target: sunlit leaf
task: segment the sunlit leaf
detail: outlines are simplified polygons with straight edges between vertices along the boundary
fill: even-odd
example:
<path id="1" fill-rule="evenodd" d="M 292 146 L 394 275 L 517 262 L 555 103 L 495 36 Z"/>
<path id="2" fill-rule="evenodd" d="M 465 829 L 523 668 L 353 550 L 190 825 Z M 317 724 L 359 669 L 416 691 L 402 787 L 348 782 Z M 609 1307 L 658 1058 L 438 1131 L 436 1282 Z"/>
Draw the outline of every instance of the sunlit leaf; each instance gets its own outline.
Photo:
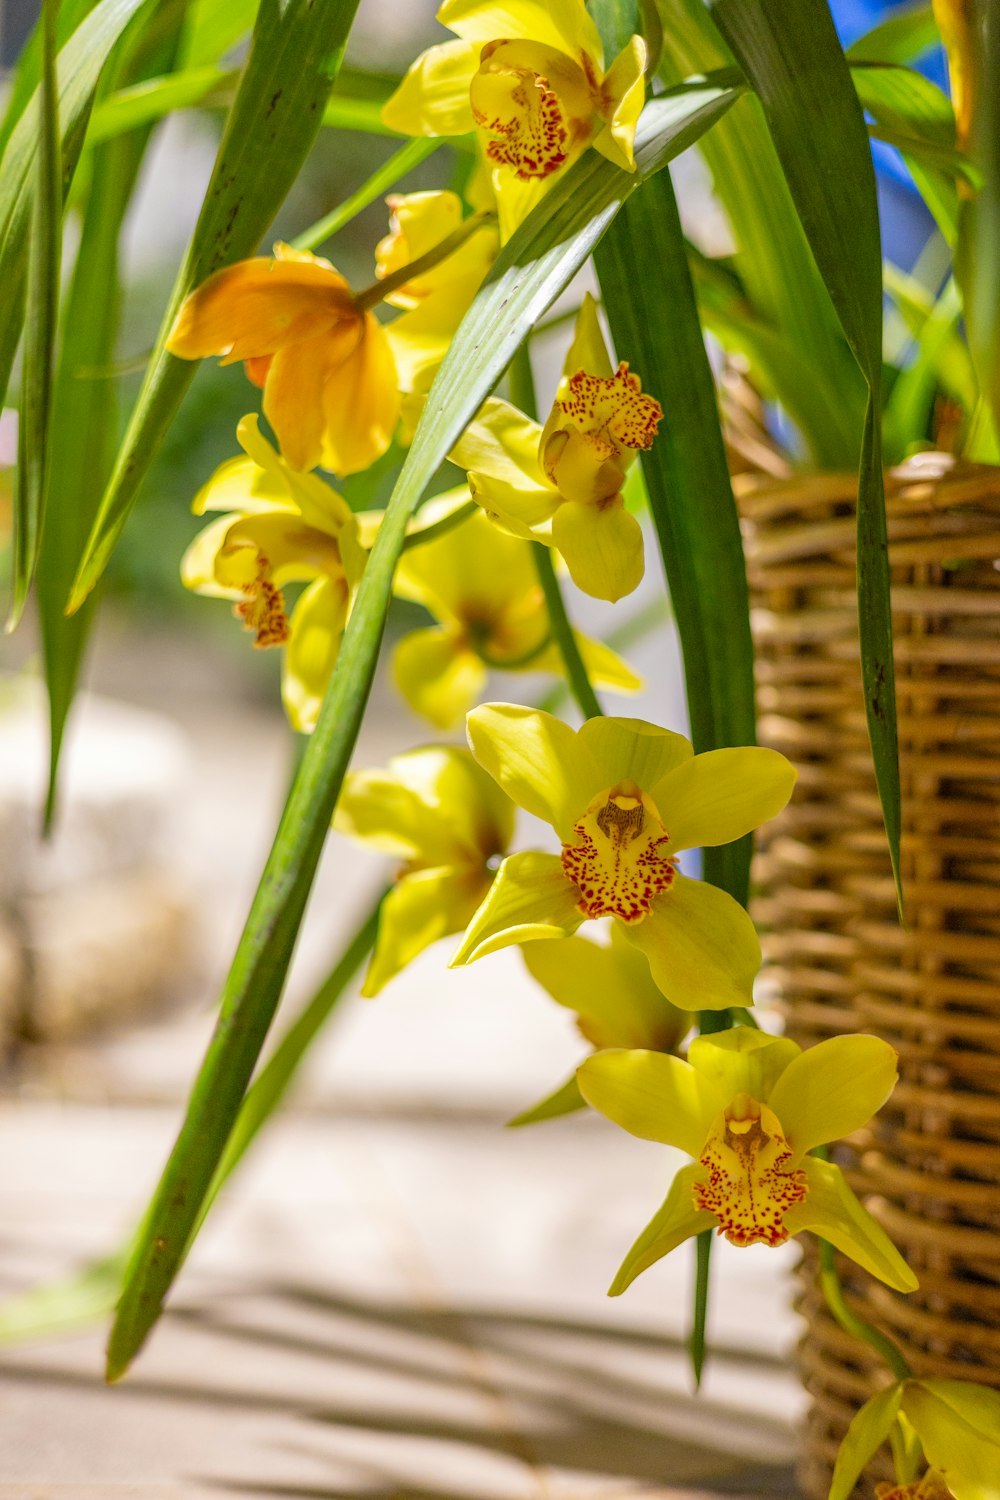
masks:
<path id="1" fill-rule="evenodd" d="M 869 390 L 861 450 L 858 498 L 857 587 L 863 690 L 875 772 L 899 901 L 900 788 L 881 438 L 882 312 L 881 247 L 874 172 L 862 111 L 826 0 L 712 0 L 712 14 L 761 100 L 776 150 L 809 243 Z"/>
<path id="2" fill-rule="evenodd" d="M 894 7 L 890 14 L 869 31 L 858 38 L 846 49 L 849 60 L 906 64 L 918 59 L 940 43 L 940 38 L 931 3 L 919 3 L 914 5 Z"/>

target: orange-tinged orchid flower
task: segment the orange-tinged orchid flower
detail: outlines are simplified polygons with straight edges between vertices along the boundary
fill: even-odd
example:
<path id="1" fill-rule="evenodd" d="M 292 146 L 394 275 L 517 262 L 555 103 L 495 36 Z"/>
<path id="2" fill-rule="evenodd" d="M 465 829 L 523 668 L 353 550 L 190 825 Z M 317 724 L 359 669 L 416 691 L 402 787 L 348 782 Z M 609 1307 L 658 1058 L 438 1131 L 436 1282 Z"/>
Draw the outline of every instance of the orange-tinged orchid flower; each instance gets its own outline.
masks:
<path id="1" fill-rule="evenodd" d="M 386 331 L 370 311 L 360 310 L 346 281 L 327 260 L 277 244 L 273 258 L 248 259 L 217 272 L 184 301 L 167 341 L 169 352 L 189 360 L 218 354 L 224 364 L 247 360 L 251 379 L 264 387 L 264 410 L 289 465 L 302 472 L 319 465 L 341 475 L 364 470 L 388 448 L 399 417 L 400 401 L 395 363 Z"/>

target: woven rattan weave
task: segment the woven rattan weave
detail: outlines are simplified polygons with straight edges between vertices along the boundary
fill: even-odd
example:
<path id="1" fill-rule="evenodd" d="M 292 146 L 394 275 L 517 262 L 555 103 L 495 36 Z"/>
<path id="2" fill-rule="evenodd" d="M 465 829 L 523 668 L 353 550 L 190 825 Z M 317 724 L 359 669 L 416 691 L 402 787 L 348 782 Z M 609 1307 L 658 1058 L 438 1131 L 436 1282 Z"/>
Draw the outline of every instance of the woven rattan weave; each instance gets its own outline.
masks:
<path id="1" fill-rule="evenodd" d="M 757 648 L 761 742 L 783 750 L 800 768 L 798 791 L 757 860 L 758 916 L 791 1034 L 803 1044 L 848 1030 L 871 1030 L 888 1039 L 900 1053 L 901 1082 L 870 1132 L 838 1148 L 840 1160 L 921 1279 L 920 1291 L 902 1298 L 840 1261 L 848 1297 L 900 1344 L 915 1372 L 1000 1383 L 1000 472 L 925 453 L 887 476 L 903 794 L 903 866 L 907 926 L 899 925 L 865 728 L 855 615 L 854 484 L 852 477 L 737 478 L 745 529 Z M 840 1331 L 823 1307 L 808 1250 L 799 1293 L 807 1328 L 799 1359 L 813 1401 L 802 1471 L 803 1491 L 813 1500 L 825 1500 L 835 1451 L 854 1410 L 885 1378 L 875 1357 Z"/>

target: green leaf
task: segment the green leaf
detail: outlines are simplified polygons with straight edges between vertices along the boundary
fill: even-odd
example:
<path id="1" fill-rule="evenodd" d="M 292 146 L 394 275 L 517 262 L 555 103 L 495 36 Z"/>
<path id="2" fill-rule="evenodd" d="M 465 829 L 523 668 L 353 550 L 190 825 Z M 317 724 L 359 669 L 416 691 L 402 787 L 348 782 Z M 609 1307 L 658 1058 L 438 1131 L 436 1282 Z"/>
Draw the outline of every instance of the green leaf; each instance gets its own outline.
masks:
<path id="1" fill-rule="evenodd" d="M 250 52 L 230 114 L 198 221 L 166 311 L 157 342 L 110 481 L 105 492 L 76 579 L 69 607 L 78 609 L 99 578 L 137 498 L 140 485 L 195 372 L 196 363 L 173 358 L 164 345 L 177 310 L 186 295 L 219 268 L 252 254 L 300 170 L 318 131 L 322 113 L 338 68 L 358 0 L 262 0 Z"/>
<path id="2" fill-rule="evenodd" d="M 860 104 L 825 0 L 714 0 L 711 11 L 761 100 L 778 156 L 817 264 L 868 387 L 859 476 L 857 585 L 862 674 L 869 737 L 898 898 L 902 905 L 899 864 L 901 810 L 888 560 L 881 444 L 882 305 L 881 248 L 874 172 Z"/>
<path id="3" fill-rule="evenodd" d="M 18 455 L 14 510 L 14 563 L 13 598 L 6 630 L 13 630 L 21 617 L 35 570 L 41 538 L 48 487 L 53 370 L 58 311 L 62 242 L 62 181 L 56 69 L 56 12 L 59 0 L 44 0 L 42 16 L 43 33 L 42 66 L 39 100 L 39 133 L 32 207 L 27 284 L 27 321 L 18 438 Z"/>
<path id="4" fill-rule="evenodd" d="M 736 266 L 742 282 L 748 314 L 790 353 L 787 371 L 780 359 L 769 361 L 765 376 L 776 397 L 793 413 L 812 457 L 821 467 L 840 468 L 856 465 L 866 392 L 864 382 L 845 342 L 831 300 L 817 269 L 758 101 L 749 94 L 699 145 L 732 228 L 737 247 Z M 704 0 L 660 0 L 663 15 L 664 57 L 661 74 L 667 81 L 734 64 L 733 52 L 720 35 Z"/>
<path id="5" fill-rule="evenodd" d="M 847 1500 L 871 1459 L 888 1438 L 897 1418 L 904 1386 L 895 1384 L 878 1393 L 863 1405 L 852 1420 L 838 1452 L 828 1500 Z"/>
<path id="6" fill-rule="evenodd" d="M 28 240 L 34 176 L 40 137 L 37 94 L 14 126 L 0 162 L 0 286 L 4 288 L 0 320 L 0 402 L 5 394 L 23 323 Z M 77 28 L 59 54 L 57 72 L 59 83 L 58 113 L 62 128 L 61 152 L 64 187 L 71 180 L 80 152 L 96 86 L 112 48 L 145 0 L 102 0 Z"/>
<path id="7" fill-rule="evenodd" d="M 149 79 L 120 90 L 101 102 L 95 109 L 88 134 L 88 144 L 94 144 L 147 124 L 154 123 L 172 111 L 198 105 L 221 90 L 232 86 L 240 75 L 236 72 L 222 70 L 212 64 Z"/>
<path id="8" fill-rule="evenodd" d="M 7 99 L 0 131 L 0 156 L 5 150 L 11 134 L 38 87 L 42 52 L 42 26 L 39 20 L 20 53 Z M 83 19 L 95 7 L 95 0 L 62 0 L 57 17 L 57 38 L 60 49 Z"/>
<path id="9" fill-rule="evenodd" d="M 6 1301 L 0 1308 L 0 1346 L 7 1346 L 90 1326 L 103 1320 L 113 1311 L 119 1292 L 127 1255 L 127 1250 L 119 1250 L 88 1262 L 78 1269 L 53 1282 L 30 1288 Z"/>
<path id="10" fill-rule="evenodd" d="M 907 8 L 899 7 L 871 30 L 857 39 L 847 50 L 847 56 L 852 61 L 895 63 L 905 64 L 914 61 L 939 44 L 940 38 L 931 3 L 923 3 Z"/>
<path id="11" fill-rule="evenodd" d="M 55 384 L 50 465 L 50 497 L 36 579 L 50 717 L 50 762 L 44 826 L 50 827 L 54 814 L 59 760 L 65 726 L 94 612 L 92 598 L 76 616 L 66 617 L 63 607 L 104 485 L 112 468 L 118 429 L 118 384 L 113 371 L 120 307 L 119 236 L 149 138 L 149 131 L 138 131 L 96 147 L 90 162 L 79 246 L 64 307 L 59 365 Z M 161 69 L 175 53 L 184 11 L 175 9 L 172 28 L 161 40 L 154 37 L 151 28 L 123 40 L 108 71 L 120 78 Z"/>
<path id="12" fill-rule="evenodd" d="M 924 139 L 927 143 L 954 149 L 956 140 L 954 110 L 946 94 L 930 80 L 914 70 L 903 66 L 867 62 L 852 64 L 851 74 L 861 104 L 881 124 L 902 134 Z"/>
<path id="13" fill-rule="evenodd" d="M 277 1005 L 331 818 L 356 741 L 375 670 L 397 562 L 409 520 L 443 459 L 543 313 L 576 273 L 634 186 L 695 140 L 731 105 L 737 91 L 704 84 L 652 102 L 645 110 L 636 135 L 637 174 L 631 177 L 591 151 L 574 164 L 504 249 L 461 324 L 435 380 L 366 567 L 316 728 L 306 746 L 225 987 L 219 1021 L 192 1093 L 187 1114 L 150 1209 L 147 1230 L 125 1287 L 108 1351 L 109 1379 L 122 1375 L 156 1321 L 230 1133 L 238 1106 Z"/>
<path id="14" fill-rule="evenodd" d="M 652 448 L 640 460 L 680 638 L 693 743 L 697 752 L 755 743 L 753 657 L 746 572 L 738 514 L 732 492 L 714 384 L 701 330 L 678 210 L 668 173 L 661 173 L 630 199 L 596 251 L 595 260 L 617 357 L 627 359 L 666 414 Z M 705 876 L 745 905 L 749 895 L 750 838 L 703 852 Z"/>
<path id="15" fill-rule="evenodd" d="M 179 59 L 182 71 L 199 68 L 209 63 L 215 63 L 253 28 L 261 0 L 195 0 L 191 6 Z"/>
<path id="16" fill-rule="evenodd" d="M 921 320 L 914 357 L 900 372 L 886 401 L 884 417 L 886 429 L 892 432 L 897 447 L 902 451 L 914 443 L 934 439 L 929 420 L 936 391 L 940 385 L 963 406 L 969 416 L 975 408 L 977 391 L 967 349 L 959 331 L 961 307 L 954 279 L 950 277 L 940 295 Z M 890 295 L 896 296 L 893 285 L 886 280 Z"/>

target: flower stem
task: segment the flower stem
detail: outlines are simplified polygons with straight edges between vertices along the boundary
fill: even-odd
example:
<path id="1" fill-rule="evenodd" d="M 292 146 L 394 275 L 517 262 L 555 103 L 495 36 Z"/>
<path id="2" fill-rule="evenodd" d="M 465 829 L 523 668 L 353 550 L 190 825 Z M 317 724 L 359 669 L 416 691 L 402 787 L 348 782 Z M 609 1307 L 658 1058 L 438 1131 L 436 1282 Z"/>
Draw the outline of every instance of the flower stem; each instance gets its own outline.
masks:
<path id="1" fill-rule="evenodd" d="M 360 213 L 443 144 L 443 139 L 421 137 L 407 142 L 396 152 L 353 194 L 295 238 L 293 248 L 300 251 L 312 251 L 320 244 L 338 233 Z"/>
<path id="2" fill-rule="evenodd" d="M 551 635 L 562 657 L 570 690 L 584 718 L 602 716 L 603 710 L 592 685 L 568 616 L 549 547 L 537 542 L 533 546 L 536 569 L 545 599 L 550 622 Z M 509 371 L 509 387 L 512 403 L 530 417 L 537 418 L 537 402 L 527 341 L 515 353 Z"/>
<path id="3" fill-rule="evenodd" d="M 354 295 L 354 302 L 359 312 L 367 312 L 397 290 L 412 280 L 437 266 L 465 244 L 472 235 L 485 225 L 495 221 L 495 213 L 484 210 L 471 215 L 451 233 L 425 253 Z"/>
<path id="4" fill-rule="evenodd" d="M 847 1305 L 835 1261 L 834 1246 L 820 1237 L 820 1284 L 829 1308 L 839 1325 L 847 1332 L 866 1343 L 884 1360 L 897 1380 L 902 1381 L 912 1378 L 912 1372 L 900 1349 L 885 1335 Z"/>

